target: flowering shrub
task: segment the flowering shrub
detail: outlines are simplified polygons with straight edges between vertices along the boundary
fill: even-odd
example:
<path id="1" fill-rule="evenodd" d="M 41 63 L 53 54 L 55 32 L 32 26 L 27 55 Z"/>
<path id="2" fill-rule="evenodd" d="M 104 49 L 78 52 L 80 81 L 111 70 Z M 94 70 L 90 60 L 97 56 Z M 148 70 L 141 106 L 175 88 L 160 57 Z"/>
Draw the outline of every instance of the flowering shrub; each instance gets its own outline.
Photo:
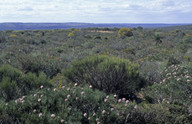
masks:
<path id="1" fill-rule="evenodd" d="M 132 95 L 138 90 L 143 87 L 144 83 L 145 83 L 141 77 L 139 75 L 138 69 L 137 65 L 132 63 L 128 60 L 115 57 L 113 57 L 102 55 L 98 55 L 100 56 L 90 56 L 78 61 L 73 62 L 71 67 L 63 72 L 64 76 L 66 76 L 68 80 L 73 82 L 75 83 L 92 85 L 94 89 L 95 88 L 98 89 L 107 93 L 115 93 L 121 96 L 122 97 L 126 97 L 128 98 L 135 95 Z"/>
<path id="2" fill-rule="evenodd" d="M 104 93 L 97 90 L 93 90 L 90 86 L 80 87 L 76 85 L 72 87 L 62 86 L 62 89 L 53 88 L 45 88 L 41 86 L 38 91 L 37 89 L 33 94 L 19 98 L 8 103 L 8 105 L 4 104 L 4 106 L 6 109 L 6 113 L 12 117 L 17 118 L 22 122 L 27 123 L 48 123 L 52 124 L 63 123 L 84 123 L 82 124 L 91 123 L 98 123 L 105 124 L 109 123 L 112 124 L 121 123 L 124 121 L 124 117 L 121 114 L 121 110 L 114 107 L 117 106 L 126 106 L 131 103 L 124 98 L 119 102 L 117 100 L 113 95 L 107 95 Z"/>
<path id="3" fill-rule="evenodd" d="M 47 77 L 44 73 L 40 72 L 38 76 L 36 74 L 32 73 L 23 74 L 20 70 L 17 69 L 7 65 L 2 65 L 0 68 L 0 99 L 5 99 L 3 100 L 8 101 L 14 99 L 15 99 L 23 95 L 25 95 L 31 91 L 31 90 L 35 90 L 37 88 L 41 85 L 50 86 L 49 82 L 48 81 Z"/>
<path id="4" fill-rule="evenodd" d="M 151 98 L 155 103 L 160 103 L 164 102 L 171 103 L 180 103 L 184 104 L 189 105 L 192 103 L 192 69 L 184 66 L 178 65 L 172 65 L 168 67 L 162 72 L 162 80 L 159 82 L 155 82 L 155 84 L 147 88 L 144 92 L 147 99 Z"/>

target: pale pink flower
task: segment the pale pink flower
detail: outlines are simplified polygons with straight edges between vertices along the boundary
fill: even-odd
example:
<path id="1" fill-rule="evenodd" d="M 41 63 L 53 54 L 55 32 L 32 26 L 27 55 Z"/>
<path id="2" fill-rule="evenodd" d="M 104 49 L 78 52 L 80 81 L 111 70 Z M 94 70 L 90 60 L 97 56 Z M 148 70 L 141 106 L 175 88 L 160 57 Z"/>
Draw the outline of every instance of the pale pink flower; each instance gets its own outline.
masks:
<path id="1" fill-rule="evenodd" d="M 71 90 L 69 89 L 71 88 L 67 88 L 67 91 Z"/>
<path id="2" fill-rule="evenodd" d="M 66 86 L 62 86 L 62 89 L 66 88 L 64 87 Z"/>
<path id="3" fill-rule="evenodd" d="M 124 101 L 127 99 L 123 98 L 121 99 Z"/>
<path id="4" fill-rule="evenodd" d="M 64 119 L 61 119 L 61 123 L 65 122 L 64 121 Z"/>
<path id="5" fill-rule="evenodd" d="M 92 88 L 92 85 L 90 85 L 89 88 Z"/>
<path id="6" fill-rule="evenodd" d="M 84 95 L 84 92 L 82 90 L 81 95 Z"/>
<path id="7" fill-rule="evenodd" d="M 106 96 L 107 100 L 109 97 L 110 96 Z"/>
<path id="8" fill-rule="evenodd" d="M 111 111 L 115 110 L 113 109 L 115 108 L 111 108 Z"/>
<path id="9" fill-rule="evenodd" d="M 187 81 L 188 82 L 190 82 L 189 78 Z"/>
<path id="10" fill-rule="evenodd" d="M 38 101 L 39 102 L 42 100 L 39 98 Z"/>
<path id="11" fill-rule="evenodd" d="M 83 116 L 86 117 L 87 115 L 87 113 L 84 113 Z"/>
<path id="12" fill-rule="evenodd" d="M 40 87 L 42 90 L 43 86 L 43 85 L 41 85 Z"/>
<path id="13" fill-rule="evenodd" d="M 42 95 L 39 97 L 43 97 L 43 95 Z"/>
<path id="14" fill-rule="evenodd" d="M 36 109 L 34 109 L 33 112 L 34 114 L 36 111 Z"/>
<path id="15" fill-rule="evenodd" d="M 107 99 L 104 99 L 104 102 L 107 102 Z"/>
<path id="16" fill-rule="evenodd" d="M 68 99 L 65 99 L 66 102 Z"/>
<path id="17" fill-rule="evenodd" d="M 4 104 L 7 106 L 8 106 L 8 103 Z"/>
<path id="18" fill-rule="evenodd" d="M 19 102 L 17 101 L 19 100 L 15 100 L 15 103 Z"/>
<path id="19" fill-rule="evenodd" d="M 99 118 L 96 118 L 96 121 L 99 121 Z"/>
<path id="20" fill-rule="evenodd" d="M 162 81 L 165 82 L 167 80 L 165 79 Z"/>
<path id="21" fill-rule="evenodd" d="M 42 113 L 39 113 L 39 117 L 42 117 Z"/>
<path id="22" fill-rule="evenodd" d="M 76 101 L 77 100 L 80 98 L 76 97 Z"/>
<path id="23" fill-rule="evenodd" d="M 136 106 L 135 104 L 134 109 L 137 109 L 137 105 Z"/>
<path id="24" fill-rule="evenodd" d="M 55 91 L 56 91 L 56 88 L 52 89 Z"/>
<path id="25" fill-rule="evenodd" d="M 96 113 L 93 113 L 93 116 L 96 116 Z"/>
<path id="26" fill-rule="evenodd" d="M 68 99 L 70 96 L 70 94 L 68 94 L 67 97 Z"/>
<path id="27" fill-rule="evenodd" d="M 126 100 L 126 103 L 129 103 L 129 100 Z"/>
<path id="28" fill-rule="evenodd" d="M 22 100 L 21 103 L 24 103 L 24 100 Z"/>
<path id="29" fill-rule="evenodd" d="M 115 98 L 118 96 L 115 94 L 114 97 Z"/>
<path id="30" fill-rule="evenodd" d="M 118 102 L 121 102 L 121 99 L 119 99 Z"/>
<path id="31" fill-rule="evenodd" d="M 179 79 L 181 78 L 177 78 L 177 81 L 181 80 Z"/>
<path id="32" fill-rule="evenodd" d="M 103 109 L 102 114 L 105 114 L 106 111 L 104 110 Z"/>
<path id="33" fill-rule="evenodd" d="M 88 120 L 90 120 L 90 117 L 88 117 Z"/>
<path id="34" fill-rule="evenodd" d="M 55 116 L 55 114 L 51 114 L 51 117 L 54 118 Z"/>
<path id="35" fill-rule="evenodd" d="M 34 94 L 34 97 L 38 95 L 36 94 Z"/>
<path id="36" fill-rule="evenodd" d="M 75 83 L 74 86 L 77 86 L 79 84 Z"/>

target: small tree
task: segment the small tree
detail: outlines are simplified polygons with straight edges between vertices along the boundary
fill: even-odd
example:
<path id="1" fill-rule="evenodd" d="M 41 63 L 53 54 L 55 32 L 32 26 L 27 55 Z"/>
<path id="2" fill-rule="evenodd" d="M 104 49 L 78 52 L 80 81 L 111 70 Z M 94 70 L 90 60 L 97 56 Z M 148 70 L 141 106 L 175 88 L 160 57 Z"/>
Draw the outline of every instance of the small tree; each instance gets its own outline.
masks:
<path id="1" fill-rule="evenodd" d="M 118 37 L 124 38 L 125 36 L 129 37 L 133 36 L 133 34 L 131 30 L 132 29 L 126 28 L 121 28 L 118 32 Z"/>
<path id="2" fill-rule="evenodd" d="M 73 62 L 71 67 L 63 72 L 69 81 L 71 81 L 75 83 L 92 85 L 94 89 L 95 88 L 98 89 L 107 93 L 115 93 L 121 96 L 127 97 L 133 95 L 136 90 L 140 89 L 143 85 L 143 83 L 139 75 L 138 69 L 138 65 L 132 64 L 129 60 L 101 55 L 98 56 L 91 56 L 84 58 L 84 59 Z"/>

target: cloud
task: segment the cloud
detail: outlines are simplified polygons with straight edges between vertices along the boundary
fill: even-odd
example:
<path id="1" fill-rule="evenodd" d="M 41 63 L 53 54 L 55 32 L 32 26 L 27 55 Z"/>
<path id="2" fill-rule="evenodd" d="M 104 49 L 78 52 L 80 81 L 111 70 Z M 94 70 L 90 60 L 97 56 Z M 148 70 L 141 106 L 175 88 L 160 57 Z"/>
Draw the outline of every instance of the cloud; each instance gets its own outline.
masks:
<path id="1" fill-rule="evenodd" d="M 192 1 L 188 0 L 177 0 L 179 1 L 171 0 L 9 0 L 3 1 L 0 1 L 0 22 L 12 21 L 37 22 L 69 22 L 67 21 L 74 22 L 83 22 L 108 23 L 106 22 L 113 23 L 129 23 L 133 22 L 138 23 L 138 22 L 142 23 L 160 22 L 164 23 L 169 22 L 190 22 L 192 19 L 191 15 L 192 11 Z"/>

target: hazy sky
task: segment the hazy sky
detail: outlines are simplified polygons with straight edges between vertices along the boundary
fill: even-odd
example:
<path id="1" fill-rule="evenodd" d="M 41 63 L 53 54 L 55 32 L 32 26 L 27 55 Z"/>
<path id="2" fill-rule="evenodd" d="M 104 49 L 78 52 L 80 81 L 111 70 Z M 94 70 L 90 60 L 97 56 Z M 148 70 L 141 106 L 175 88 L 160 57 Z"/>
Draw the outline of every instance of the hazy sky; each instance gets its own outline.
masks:
<path id="1" fill-rule="evenodd" d="M 0 22 L 79 22 L 100 23 L 192 23 L 192 0 L 0 0 Z"/>

